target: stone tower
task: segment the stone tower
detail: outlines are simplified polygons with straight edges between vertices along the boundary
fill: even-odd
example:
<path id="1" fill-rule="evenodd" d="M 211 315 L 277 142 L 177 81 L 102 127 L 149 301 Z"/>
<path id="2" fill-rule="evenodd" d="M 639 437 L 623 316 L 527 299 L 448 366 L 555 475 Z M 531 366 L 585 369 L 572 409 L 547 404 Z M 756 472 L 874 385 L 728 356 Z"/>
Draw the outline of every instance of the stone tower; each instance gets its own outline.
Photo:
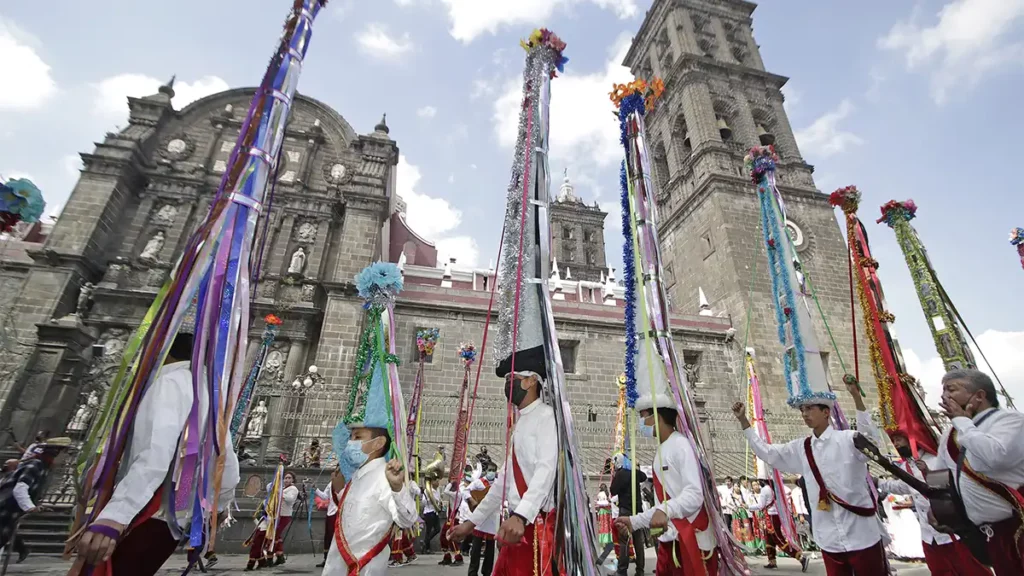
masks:
<path id="1" fill-rule="evenodd" d="M 562 278 L 567 276 L 567 268 L 571 273 L 573 280 L 599 282 L 608 271 L 606 261 L 604 239 L 604 221 L 607 215 L 596 203 L 592 206 L 588 206 L 577 196 L 566 172 L 557 197 L 549 206 L 552 236 L 552 255 L 557 260 Z"/>
<path id="2" fill-rule="evenodd" d="M 658 222 L 667 287 L 677 310 L 697 310 L 700 287 L 709 295 L 712 307 L 730 314 L 738 331 L 736 340 L 755 348 L 773 437 L 784 440 L 806 431 L 796 411 L 787 408 L 770 277 L 761 233 L 757 197 L 743 164 L 744 153 L 752 146 L 774 144 L 779 155 L 778 184 L 786 202 L 788 228 L 814 287 L 825 318 L 823 322 L 812 297 L 807 297 L 831 380 L 844 404 L 849 399 L 841 389 L 844 370 L 853 373 L 853 343 L 847 258 L 843 236 L 826 196 L 814 186 L 811 167 L 802 159 L 783 105 L 782 87 L 788 79 L 766 71 L 751 29 L 755 4 L 741 0 L 655 0 L 632 44 L 624 62 L 639 79 L 663 78 L 667 93 L 647 118 L 647 136 L 657 188 Z M 719 396 L 705 396 L 713 422 L 719 412 L 728 418 L 728 403 L 738 398 L 745 399 L 742 375 L 720 390 Z M 874 393 L 866 356 L 861 360 L 864 389 Z M 725 445 L 736 435 L 718 434 L 715 450 L 741 448 Z M 831 346 L 825 320 L 836 338 L 839 354 Z M 751 314 L 749 337 L 744 334 L 748 310 Z M 735 424 L 723 421 L 724 431 Z"/>

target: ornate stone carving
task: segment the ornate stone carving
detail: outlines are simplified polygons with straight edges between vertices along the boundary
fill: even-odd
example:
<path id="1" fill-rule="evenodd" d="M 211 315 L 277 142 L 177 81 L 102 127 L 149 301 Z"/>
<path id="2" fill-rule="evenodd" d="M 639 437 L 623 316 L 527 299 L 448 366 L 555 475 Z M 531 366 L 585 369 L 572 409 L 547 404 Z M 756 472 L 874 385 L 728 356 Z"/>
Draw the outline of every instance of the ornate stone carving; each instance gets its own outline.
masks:
<path id="1" fill-rule="evenodd" d="M 317 225 L 312 222 L 302 222 L 296 229 L 296 240 L 301 243 L 307 244 L 311 244 L 315 241 L 317 234 Z"/>
<path id="2" fill-rule="evenodd" d="M 100 400 L 98 392 L 94 389 L 89 392 L 84 402 L 79 407 L 67 428 L 68 432 L 84 432 L 88 427 L 100 404 Z"/>
<path id="3" fill-rule="evenodd" d="M 276 295 L 277 291 L 277 282 L 273 281 L 262 281 L 260 288 L 259 293 L 262 298 L 274 299 Z"/>
<path id="4" fill-rule="evenodd" d="M 152 217 L 151 222 L 157 226 L 169 227 L 173 224 L 178 212 L 178 207 L 172 204 L 165 204 L 156 211 Z"/>
<path id="5" fill-rule="evenodd" d="M 261 382 L 269 382 L 267 383 L 279 382 L 281 378 L 281 370 L 283 369 L 285 358 L 285 353 L 278 349 L 273 349 L 268 354 L 264 362 L 260 375 Z"/>
<path id="6" fill-rule="evenodd" d="M 195 151 L 195 144 L 187 134 L 182 133 L 174 136 L 165 141 L 159 149 L 159 154 L 165 158 L 172 161 L 179 161 L 188 158 Z"/>
<path id="7" fill-rule="evenodd" d="M 325 180 L 330 184 L 335 185 L 341 185 L 350 181 L 352 176 L 352 170 L 342 162 L 325 162 L 323 165 L 323 172 Z"/>
<path id="8" fill-rule="evenodd" d="M 253 408 L 247 425 L 245 437 L 249 439 L 257 439 L 263 436 L 264 427 L 267 420 L 269 410 L 266 405 L 265 401 L 261 399 L 255 407 Z"/>
<path id="9" fill-rule="evenodd" d="M 95 287 L 92 282 L 87 282 L 81 286 L 77 301 L 76 309 L 76 313 L 82 320 L 87 316 L 92 304 L 92 299 Z"/>
<path id="10" fill-rule="evenodd" d="M 315 291 L 315 286 L 311 284 L 304 284 L 301 289 L 301 293 L 300 297 L 302 302 L 312 302 L 314 297 Z"/>

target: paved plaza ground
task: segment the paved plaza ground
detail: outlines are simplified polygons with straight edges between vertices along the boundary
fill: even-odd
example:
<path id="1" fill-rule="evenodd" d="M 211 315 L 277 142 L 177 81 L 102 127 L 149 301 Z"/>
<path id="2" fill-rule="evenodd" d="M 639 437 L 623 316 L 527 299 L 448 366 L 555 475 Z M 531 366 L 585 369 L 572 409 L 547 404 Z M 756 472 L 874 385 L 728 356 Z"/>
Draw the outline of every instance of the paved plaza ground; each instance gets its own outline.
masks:
<path id="1" fill-rule="evenodd" d="M 32 556 L 21 565 L 10 564 L 7 575 L 64 576 L 70 564 L 57 557 Z M 454 568 L 445 568 L 437 565 L 438 555 L 419 556 L 413 564 L 399 568 L 393 568 L 388 571 L 398 576 L 462 576 L 466 574 L 466 566 Z M 282 575 L 319 575 L 321 570 L 314 567 L 321 560 L 307 554 L 290 557 L 286 565 L 276 568 L 259 570 L 253 573 L 263 576 Z M 780 559 L 777 571 L 764 569 L 765 559 L 761 557 L 752 557 L 747 560 L 755 575 L 801 575 L 799 563 L 789 559 Z M 241 575 L 247 559 L 244 555 L 222 555 L 218 564 L 207 572 L 212 576 Z M 909 564 L 896 562 L 895 566 L 900 576 L 924 576 L 930 573 L 923 564 Z M 180 575 L 185 565 L 184 556 L 178 555 L 168 561 L 161 576 Z M 819 557 L 812 561 L 808 574 L 821 576 L 826 573 Z M 653 550 L 648 550 L 647 559 L 648 566 L 655 566 Z M 200 574 L 197 569 L 191 574 Z"/>

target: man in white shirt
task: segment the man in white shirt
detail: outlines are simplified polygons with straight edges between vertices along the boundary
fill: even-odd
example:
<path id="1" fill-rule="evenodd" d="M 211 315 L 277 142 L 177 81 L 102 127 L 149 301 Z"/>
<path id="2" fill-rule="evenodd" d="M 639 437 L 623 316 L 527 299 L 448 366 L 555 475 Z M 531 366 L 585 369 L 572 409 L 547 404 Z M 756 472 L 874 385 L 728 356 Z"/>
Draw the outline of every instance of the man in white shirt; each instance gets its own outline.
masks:
<path id="1" fill-rule="evenodd" d="M 61 462 L 71 442 L 71 438 L 63 437 L 46 440 L 40 438 L 34 445 L 36 449 L 29 458 L 20 461 L 15 459 L 6 461 L 3 479 L 0 483 L 0 550 L 8 546 L 18 553 L 17 563 L 23 562 L 29 554 L 29 549 L 16 533 L 18 523 L 23 516 L 40 510 L 36 502 L 43 496 L 47 485 L 47 478 L 51 470 Z"/>
<path id="2" fill-rule="evenodd" d="M 768 563 L 765 567 L 769 569 L 777 569 L 777 548 L 801 563 L 802 571 L 806 572 L 809 564 L 809 559 L 803 556 L 802 552 L 788 542 L 782 532 L 781 518 L 778 513 L 775 491 L 767 479 L 759 479 L 760 490 L 758 497 L 758 502 L 750 507 L 750 511 L 765 511 L 766 517 L 764 536 Z"/>
<path id="3" fill-rule="evenodd" d="M 495 480 L 494 486 L 471 514 L 469 520 L 459 525 L 452 533 L 452 540 L 463 541 L 501 509 L 502 493 L 506 493 L 510 515 L 501 525 L 496 538 L 502 545 L 493 571 L 497 575 L 533 573 L 537 561 L 543 574 L 547 574 L 550 568 L 546 565 L 553 561 L 555 523 L 552 500 L 558 455 L 556 426 L 552 407 L 542 402 L 543 373 L 518 370 L 506 375 L 505 389 L 506 397 L 519 411 L 511 447 L 505 463 Z M 531 367 L 543 371 L 543 362 L 537 360 Z M 539 559 L 535 557 L 535 550 L 539 552 Z"/>
<path id="4" fill-rule="evenodd" d="M 1024 516 L 1024 495 L 1020 492 L 1024 481 L 1024 415 L 1013 410 L 1001 409 L 994 384 L 987 375 L 977 370 L 968 369 L 950 371 L 943 378 L 942 406 L 953 426 L 945 432 L 939 444 L 938 465 L 953 471 L 969 520 L 981 528 L 988 538 L 987 547 L 993 570 L 997 576 L 1024 574 L 1022 523 Z"/>
<path id="5" fill-rule="evenodd" d="M 857 410 L 857 431 L 832 429 L 831 422 L 832 400 L 817 397 L 800 407 L 804 422 L 814 432 L 811 436 L 780 445 L 766 444 L 748 422 L 743 402 L 734 403 L 733 412 L 742 427 L 752 451 L 768 465 L 781 472 L 802 474 L 807 479 L 806 486 L 812 505 L 812 528 L 814 540 L 822 551 L 827 574 L 831 576 L 847 575 L 876 576 L 888 572 L 882 541 L 881 526 L 876 514 L 877 502 L 867 479 L 867 458 L 853 444 L 854 436 L 859 433 L 878 443 L 878 431 L 866 409 L 857 382 L 852 379 L 846 383 Z"/>
<path id="6" fill-rule="evenodd" d="M 919 523 L 925 561 L 932 575 L 951 576 L 989 576 L 992 573 L 973 557 L 969 549 L 955 537 L 938 531 L 931 525 L 929 518 L 931 507 L 928 499 L 901 480 L 895 479 L 879 480 L 879 490 L 891 494 L 911 496 Z M 915 462 L 910 444 L 905 432 L 899 430 L 889 433 L 891 441 L 902 459 L 895 463 L 922 482 L 926 480 L 925 471 L 940 468 L 937 457 L 929 454 L 921 453 L 921 458 Z"/>
<path id="7" fill-rule="evenodd" d="M 194 402 L 192 375 L 190 367 L 193 339 L 191 334 L 178 333 L 156 377 L 141 399 L 137 408 L 129 446 L 122 457 L 122 477 L 115 487 L 112 496 L 95 521 L 86 528 L 77 545 L 78 559 L 75 565 L 109 563 L 106 572 L 107 576 L 150 576 L 156 573 L 179 545 L 179 541 L 164 518 L 160 517 L 164 484 L 178 457 L 179 440 L 185 429 Z M 221 447 L 225 462 L 217 508 L 223 511 L 229 506 L 240 477 L 237 457 L 229 434 L 225 445 Z M 188 530 L 193 513 L 192 502 L 177 505 L 175 512 L 178 526 Z M 198 405 L 201 429 L 206 423 L 209 401 L 206 383 L 199 383 Z"/>
<path id="8" fill-rule="evenodd" d="M 490 516 L 474 529 L 472 538 L 468 576 L 477 576 L 482 573 L 482 576 L 490 576 L 493 569 L 495 545 L 495 535 L 498 529 L 499 512 L 496 508 Z M 471 509 L 475 509 L 490 490 L 497 476 L 497 465 L 490 461 L 483 464 L 484 474 L 469 484 L 464 495 Z M 481 566 L 481 555 L 484 563 Z"/>
<path id="9" fill-rule="evenodd" d="M 655 412 L 651 394 L 642 394 L 635 404 L 640 420 L 639 433 L 646 437 L 655 437 L 660 440 L 652 466 L 655 495 L 659 503 L 643 513 L 620 517 L 615 521 L 621 537 L 641 528 L 650 528 L 653 532 L 660 531 L 655 572 L 658 576 L 699 576 L 706 574 L 718 575 L 719 555 L 718 544 L 705 503 L 699 464 L 689 440 L 676 430 L 678 416 L 673 404 L 667 394 L 658 394 L 658 406 Z M 638 547 L 637 555 L 644 552 Z"/>
<path id="10" fill-rule="evenodd" d="M 462 566 L 464 562 L 463 554 L 469 553 L 469 539 L 459 542 L 451 540 L 451 534 L 459 525 L 468 520 L 471 513 L 467 499 L 464 494 L 473 478 L 473 467 L 467 464 L 464 469 L 464 475 L 457 487 L 454 482 L 446 488 L 445 493 L 451 507 L 455 508 L 454 526 L 448 528 L 442 535 L 442 546 L 445 552 L 442 560 L 438 565 L 449 566 Z"/>
<path id="11" fill-rule="evenodd" d="M 327 513 L 325 517 L 325 523 L 323 547 L 323 561 L 315 566 L 321 568 L 325 566 L 329 550 L 333 543 L 333 539 L 338 509 L 337 503 L 341 491 L 344 487 L 345 481 L 337 468 L 331 471 L 331 480 L 324 490 L 316 489 L 316 496 L 327 501 Z"/>
<path id="12" fill-rule="evenodd" d="M 734 482 L 731 476 L 725 477 L 725 484 L 717 486 L 723 516 L 728 526 L 732 528 L 732 520 L 736 505 L 733 499 L 733 490 Z"/>
<path id="13" fill-rule="evenodd" d="M 362 427 L 353 425 L 350 431 L 350 439 L 340 457 L 356 468 L 339 498 L 338 525 L 322 576 L 343 576 L 357 573 L 361 576 L 381 576 L 386 572 L 389 553 L 389 543 L 393 525 L 405 530 L 413 526 L 417 518 L 416 504 L 408 487 L 400 459 L 395 458 L 385 464 L 385 455 L 389 454 L 391 441 L 386 429 Z"/>

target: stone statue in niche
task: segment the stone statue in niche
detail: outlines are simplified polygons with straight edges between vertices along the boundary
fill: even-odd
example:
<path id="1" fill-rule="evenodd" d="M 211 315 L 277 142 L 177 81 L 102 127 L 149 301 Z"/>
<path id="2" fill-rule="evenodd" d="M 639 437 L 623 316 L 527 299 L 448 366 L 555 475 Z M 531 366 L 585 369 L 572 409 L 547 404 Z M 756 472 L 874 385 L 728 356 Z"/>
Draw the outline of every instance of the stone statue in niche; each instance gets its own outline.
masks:
<path id="1" fill-rule="evenodd" d="M 264 400 L 259 400 L 258 404 L 252 411 L 246 430 L 246 438 L 251 439 L 258 439 L 262 437 L 269 410 L 266 405 Z"/>
<path id="2" fill-rule="evenodd" d="M 163 231 L 159 230 L 148 241 L 140 255 L 140 260 L 151 261 L 156 261 L 158 258 L 160 253 L 164 246 L 165 240 L 165 235 Z"/>
<path id="3" fill-rule="evenodd" d="M 96 287 L 91 282 L 87 282 L 81 286 L 76 305 L 76 315 L 80 318 L 85 318 L 90 310 L 92 303 L 92 297 Z"/>
<path id="4" fill-rule="evenodd" d="M 95 390 L 91 390 L 88 395 L 85 402 L 80 407 L 66 429 L 70 432 L 81 432 L 86 431 L 100 404 L 99 393 Z"/>
<path id="5" fill-rule="evenodd" d="M 306 254 L 303 247 L 299 246 L 292 255 L 288 269 L 288 274 L 302 275 L 306 262 Z"/>
<path id="6" fill-rule="evenodd" d="M 308 222 L 304 222 L 297 228 L 297 241 L 304 243 L 311 243 L 315 241 L 317 230 L 317 228 L 315 224 Z"/>
<path id="7" fill-rule="evenodd" d="M 691 386 L 700 381 L 699 367 L 698 360 L 690 357 L 689 362 L 684 361 L 684 371 L 688 382 Z"/>
<path id="8" fill-rule="evenodd" d="M 176 206 L 170 204 L 166 204 L 161 207 L 153 217 L 153 223 L 162 226 L 168 226 L 172 225 L 176 217 L 178 210 Z"/>

